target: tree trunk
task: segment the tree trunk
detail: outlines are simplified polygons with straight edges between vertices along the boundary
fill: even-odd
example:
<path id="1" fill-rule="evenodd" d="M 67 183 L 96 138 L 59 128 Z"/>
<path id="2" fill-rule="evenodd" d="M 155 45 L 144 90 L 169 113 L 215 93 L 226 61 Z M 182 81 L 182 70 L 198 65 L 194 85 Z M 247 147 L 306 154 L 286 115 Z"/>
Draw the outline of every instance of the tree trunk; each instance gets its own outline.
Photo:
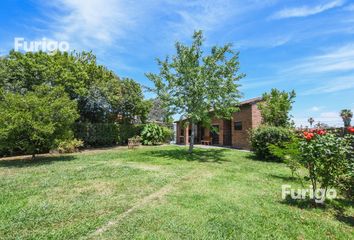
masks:
<path id="1" fill-rule="evenodd" d="M 195 124 L 193 123 L 190 125 L 192 126 L 190 139 L 189 146 L 189 153 L 192 153 L 194 145 L 195 128 Z"/>

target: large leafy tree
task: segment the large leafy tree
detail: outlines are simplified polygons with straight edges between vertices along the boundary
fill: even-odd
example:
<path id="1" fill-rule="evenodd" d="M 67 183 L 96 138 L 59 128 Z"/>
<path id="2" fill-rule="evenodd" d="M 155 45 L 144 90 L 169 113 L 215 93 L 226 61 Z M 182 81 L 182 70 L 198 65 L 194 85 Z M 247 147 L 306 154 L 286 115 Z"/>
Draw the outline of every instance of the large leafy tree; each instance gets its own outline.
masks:
<path id="1" fill-rule="evenodd" d="M 138 120 L 145 124 L 149 112 L 152 106 L 152 102 L 144 99 L 143 92 L 140 84 L 133 80 L 134 79 L 125 78 L 120 81 L 120 93 L 116 108 L 117 112 L 116 112 L 121 118 L 124 123 L 131 123 L 136 120 Z"/>
<path id="2" fill-rule="evenodd" d="M 152 101 L 152 106 L 148 115 L 148 120 L 152 122 L 156 122 L 163 123 L 167 125 L 172 125 L 173 121 L 173 119 L 171 115 L 162 100 L 158 98 L 156 98 L 150 101 Z"/>
<path id="3" fill-rule="evenodd" d="M 32 91 L 34 87 L 44 84 L 52 86 L 62 86 L 68 94 L 72 100 L 77 100 L 81 123 L 82 122 L 100 123 L 114 120 L 117 114 L 124 116 L 124 122 L 130 122 L 138 116 L 143 123 L 146 119 L 151 105 L 150 101 L 144 101 L 144 98 L 141 86 L 132 79 L 121 79 L 112 72 L 97 63 L 96 57 L 90 52 L 74 53 L 72 54 L 57 52 L 53 55 L 49 55 L 45 52 L 23 53 L 11 51 L 8 56 L 0 60 L 0 83 L 7 91 L 19 93 L 23 94 L 29 91 Z"/>
<path id="4" fill-rule="evenodd" d="M 189 150 L 191 153 L 194 145 L 195 125 L 199 122 L 209 125 L 212 116 L 224 118 L 230 118 L 233 112 L 237 110 L 238 99 L 240 98 L 237 81 L 245 76 L 239 73 L 239 54 L 233 50 L 231 44 L 227 44 L 221 47 L 217 46 L 212 47 L 209 54 L 204 54 L 203 47 L 203 36 L 202 31 L 196 31 L 193 36 L 193 42 L 190 46 L 177 42 L 176 45 L 176 54 L 170 58 L 168 57 L 164 60 L 158 60 L 158 64 L 160 68 L 160 74 L 147 73 L 147 77 L 154 82 L 156 88 L 156 92 L 159 98 L 166 103 L 169 108 L 169 112 L 177 113 L 186 118 L 192 126 L 191 138 Z"/>
<path id="5" fill-rule="evenodd" d="M 47 151 L 53 147 L 58 141 L 72 138 L 72 125 L 79 116 L 77 112 L 77 104 L 68 97 L 62 87 L 37 86 L 33 88 L 33 91 L 29 91 L 23 94 L 1 91 L 0 112 L 0 153 L 16 151 L 30 154 L 34 157 L 36 153 Z"/>
<path id="6" fill-rule="evenodd" d="M 57 52 L 52 56 L 44 52 L 33 52 L 23 53 L 12 51 L 6 57 L 0 60 L 0 83 L 4 90 L 8 92 L 23 94 L 33 90 L 36 86 L 45 85 L 63 87 L 65 91 L 71 99 L 77 101 L 81 121 L 98 122 L 108 121 L 113 111 L 112 107 L 120 97 L 120 80 L 110 71 L 96 62 L 96 57 L 90 52 L 75 53 L 71 54 L 67 53 Z"/>
<path id="7" fill-rule="evenodd" d="M 282 91 L 276 89 L 272 89 L 270 93 L 264 93 L 262 97 L 263 97 L 263 101 L 258 104 L 258 108 L 260 109 L 263 123 L 268 125 L 280 127 L 287 127 L 291 125 L 291 119 L 290 112 L 292 108 L 296 94 L 294 90 L 290 92 Z"/>

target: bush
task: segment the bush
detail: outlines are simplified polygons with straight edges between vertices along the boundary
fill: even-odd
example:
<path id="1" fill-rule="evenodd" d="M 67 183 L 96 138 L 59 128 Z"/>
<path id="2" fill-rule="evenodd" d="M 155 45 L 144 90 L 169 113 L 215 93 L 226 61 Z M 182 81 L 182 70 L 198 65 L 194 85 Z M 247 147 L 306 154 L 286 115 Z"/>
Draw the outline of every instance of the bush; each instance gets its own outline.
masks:
<path id="1" fill-rule="evenodd" d="M 11 154 L 15 153 L 30 154 L 34 157 L 38 153 L 47 152 L 54 147 L 56 142 L 72 138 L 72 125 L 79 116 L 77 112 L 77 103 L 69 99 L 63 88 L 57 87 L 54 88 L 46 86 L 40 86 L 24 94 L 12 93 L 7 93 L 1 96 L 0 107 L 1 111 L 0 118 L 0 152 Z"/>
<path id="2" fill-rule="evenodd" d="M 146 125 L 145 126 L 141 134 L 143 144 L 146 145 L 155 145 L 160 143 L 164 141 L 165 139 L 165 137 L 164 132 L 162 127 L 156 124 L 152 123 Z"/>
<path id="3" fill-rule="evenodd" d="M 268 161 L 282 161 L 281 158 L 273 154 L 270 150 L 270 145 L 281 146 L 285 143 L 290 141 L 295 134 L 292 130 L 288 128 L 269 126 L 264 125 L 252 130 L 250 136 L 251 146 L 258 158 Z"/>
<path id="4" fill-rule="evenodd" d="M 300 162 L 308 171 L 307 179 L 311 180 L 313 191 L 320 188 L 325 189 L 325 195 L 328 188 L 332 187 L 341 186 L 341 181 L 345 178 L 351 178 L 350 173 L 353 169 L 351 165 L 353 160 L 351 143 L 347 138 L 339 137 L 331 133 L 327 133 L 323 130 L 317 130 L 313 132 L 304 132 L 304 137 L 300 143 L 300 151 L 301 155 Z"/>
<path id="5" fill-rule="evenodd" d="M 145 125 L 143 124 L 136 124 L 134 125 L 130 124 L 118 124 L 118 132 L 119 130 L 118 136 L 117 143 L 122 145 L 128 143 L 128 139 L 133 137 L 136 136 L 140 136 L 143 129 Z"/>
<path id="6" fill-rule="evenodd" d="M 173 130 L 169 128 L 165 127 L 162 127 L 163 134 L 163 138 L 165 143 L 170 143 L 170 141 L 171 141 L 174 134 Z"/>
<path id="7" fill-rule="evenodd" d="M 79 149 L 79 148 L 83 147 L 84 143 L 82 140 L 72 139 L 74 140 L 67 140 L 59 142 L 58 146 L 56 150 L 60 153 L 73 153 L 78 151 Z"/>
<path id="8" fill-rule="evenodd" d="M 292 137 L 290 141 L 286 142 L 283 143 L 282 146 L 275 145 L 271 144 L 269 145 L 269 149 L 272 154 L 282 160 L 290 168 L 293 178 L 295 175 L 298 177 L 300 176 L 298 172 L 301 166 L 300 161 L 301 154 L 300 149 L 300 141 L 299 137 L 296 136 Z"/>
<path id="9" fill-rule="evenodd" d="M 113 123 L 77 123 L 75 127 L 75 137 L 84 141 L 85 146 L 97 147 L 98 146 L 107 146 L 116 144 L 118 139 L 119 131 L 118 125 Z"/>
<path id="10" fill-rule="evenodd" d="M 128 139 L 132 137 L 140 134 L 144 125 L 121 124 L 113 123 L 77 123 L 75 129 L 75 137 L 84 141 L 85 146 L 97 147 L 102 146 L 109 146 L 117 144 L 127 144 Z"/>

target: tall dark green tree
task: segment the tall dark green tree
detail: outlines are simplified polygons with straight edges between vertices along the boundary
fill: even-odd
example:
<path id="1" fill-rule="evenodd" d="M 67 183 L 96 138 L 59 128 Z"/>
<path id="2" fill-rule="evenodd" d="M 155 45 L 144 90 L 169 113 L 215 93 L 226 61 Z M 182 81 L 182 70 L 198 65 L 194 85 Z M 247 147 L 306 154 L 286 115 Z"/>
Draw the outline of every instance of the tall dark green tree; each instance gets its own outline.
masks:
<path id="1" fill-rule="evenodd" d="M 239 53 L 233 50 L 231 44 L 227 44 L 223 46 L 213 46 L 209 54 L 204 54 L 203 47 L 203 36 L 202 31 L 195 31 L 193 37 L 193 42 L 190 46 L 177 42 L 176 45 L 176 54 L 170 58 L 168 57 L 164 60 L 158 60 L 158 64 L 160 68 L 160 74 L 147 73 L 147 77 L 154 82 L 156 88 L 156 92 L 159 98 L 166 103 L 169 108 L 169 112 L 176 113 L 186 118 L 192 126 L 191 138 L 189 150 L 191 153 L 194 145 L 195 125 L 200 122 L 209 125 L 211 116 L 226 118 L 230 118 L 233 112 L 237 111 L 238 100 L 240 97 L 237 81 L 244 77 L 244 74 L 239 73 Z"/>
<path id="2" fill-rule="evenodd" d="M 145 123 L 147 119 L 150 110 L 152 106 L 152 102 L 148 100 L 144 100 L 143 92 L 140 84 L 133 80 L 134 79 L 125 78 L 120 81 L 120 90 L 116 108 L 117 112 L 116 112 L 122 119 L 123 123 L 131 123 L 137 120 Z"/>

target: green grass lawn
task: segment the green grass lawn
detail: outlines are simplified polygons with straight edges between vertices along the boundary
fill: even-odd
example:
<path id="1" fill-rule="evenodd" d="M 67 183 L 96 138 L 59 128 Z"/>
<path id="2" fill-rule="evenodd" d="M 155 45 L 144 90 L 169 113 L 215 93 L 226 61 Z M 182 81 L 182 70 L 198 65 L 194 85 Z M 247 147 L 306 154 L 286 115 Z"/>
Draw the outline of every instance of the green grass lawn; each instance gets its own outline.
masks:
<path id="1" fill-rule="evenodd" d="M 281 199 L 281 184 L 290 184 L 295 187 L 300 186 L 298 182 L 292 179 L 290 172 L 284 164 L 255 161 L 251 153 L 222 149 L 196 149 L 191 157 L 183 147 L 166 146 L 168 147 L 146 147 L 136 150 L 118 150 L 87 154 L 78 154 L 38 159 L 34 162 L 21 160 L 0 161 L 0 239 L 350 239 L 354 237 L 353 224 L 353 202 L 335 201 L 325 209 L 314 208 L 299 204 L 292 204 Z"/>

